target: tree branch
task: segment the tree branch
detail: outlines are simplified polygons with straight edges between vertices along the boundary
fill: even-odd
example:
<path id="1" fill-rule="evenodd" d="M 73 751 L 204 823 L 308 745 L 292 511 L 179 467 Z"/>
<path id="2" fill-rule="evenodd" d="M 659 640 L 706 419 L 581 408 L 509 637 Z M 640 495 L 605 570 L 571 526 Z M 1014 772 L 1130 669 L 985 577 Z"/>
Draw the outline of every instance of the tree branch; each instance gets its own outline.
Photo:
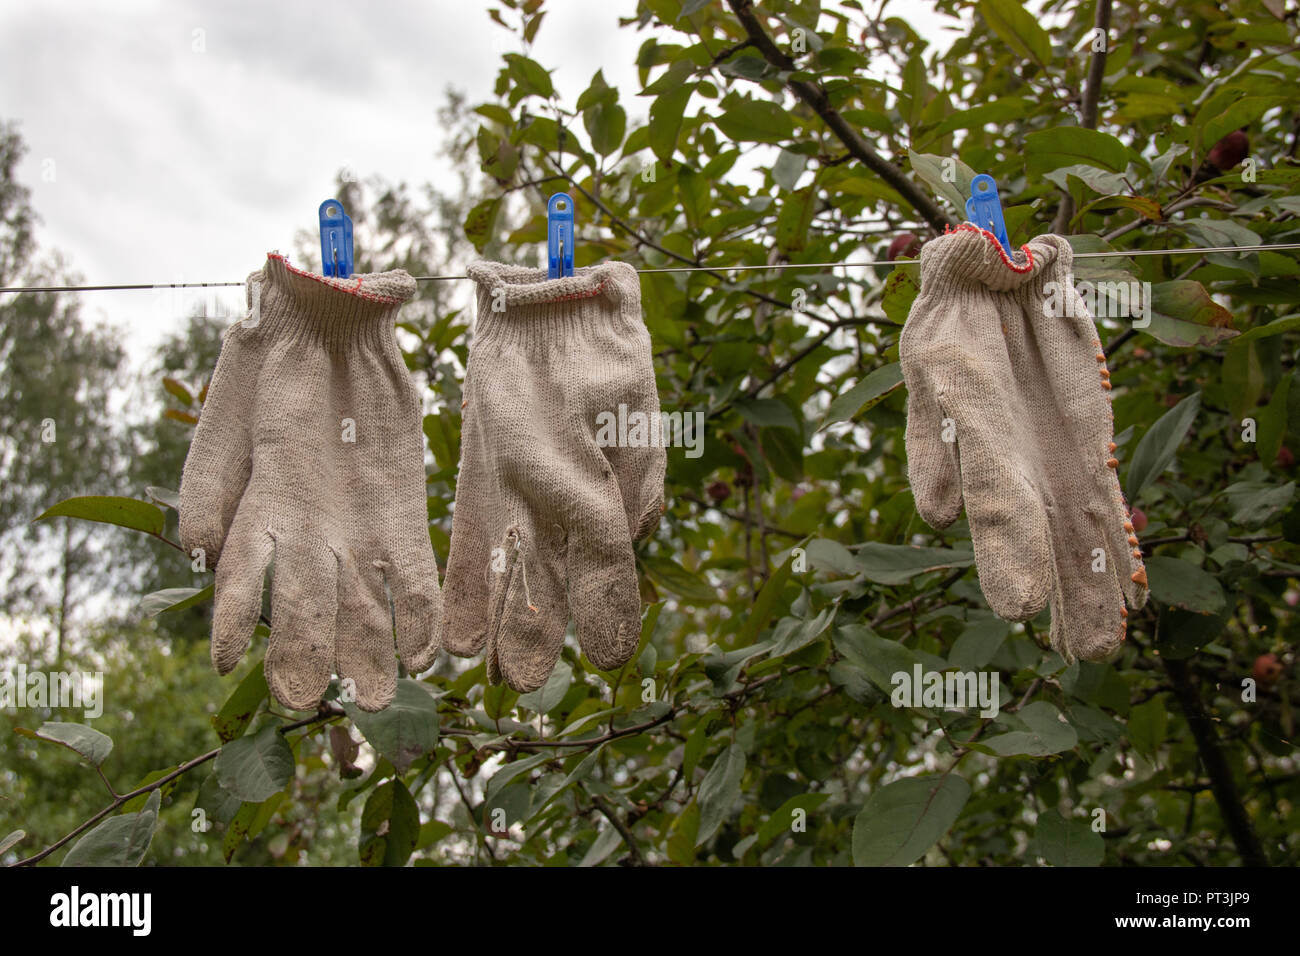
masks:
<path id="1" fill-rule="evenodd" d="M 850 123 L 834 108 L 822 88 L 803 80 L 786 78 L 785 86 L 817 114 L 853 157 L 892 187 L 935 230 L 940 232 L 956 222 L 899 168 L 876 152 Z M 784 72 L 797 72 L 798 66 L 794 60 L 780 49 L 767 34 L 754 12 L 752 0 L 728 0 L 729 5 L 747 34 L 749 44 L 758 50 L 769 64 Z"/>
<path id="2" fill-rule="evenodd" d="M 183 764 L 175 770 L 155 781 L 123 794 L 117 795 L 111 803 L 96 814 L 50 846 L 28 858 L 15 862 L 9 866 L 31 866 L 47 857 L 132 799 L 159 789 L 174 780 L 218 756 L 222 748 L 216 748 Z M 342 710 L 331 708 L 278 728 L 281 733 L 337 718 L 345 715 Z"/>
<path id="3" fill-rule="evenodd" d="M 1242 858 L 1243 864 L 1250 866 L 1269 866 L 1268 861 L 1237 791 L 1232 772 L 1221 748 L 1212 722 L 1204 709 L 1199 692 L 1192 682 L 1186 661 L 1163 657 L 1163 664 L 1171 679 L 1173 691 L 1186 717 L 1202 762 L 1210 781 L 1211 789 L 1227 829 Z"/>
<path id="4" fill-rule="evenodd" d="M 1081 108 L 1081 125 L 1088 129 L 1096 129 L 1098 121 L 1098 109 L 1101 87 L 1104 77 L 1108 46 L 1111 14 L 1111 0 L 1097 0 L 1095 14 L 1094 29 L 1101 32 L 1102 41 L 1100 50 L 1094 50 L 1091 61 Z M 1066 190 L 1050 229 L 1053 234 L 1064 235 L 1074 214 L 1073 196 Z"/>

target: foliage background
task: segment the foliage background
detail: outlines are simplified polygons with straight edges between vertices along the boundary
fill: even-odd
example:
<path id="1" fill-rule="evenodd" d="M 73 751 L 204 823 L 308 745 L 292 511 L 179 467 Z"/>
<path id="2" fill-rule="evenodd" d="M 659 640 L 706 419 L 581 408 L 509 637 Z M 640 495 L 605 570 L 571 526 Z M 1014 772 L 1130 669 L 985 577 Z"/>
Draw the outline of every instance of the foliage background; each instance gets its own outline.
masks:
<path id="1" fill-rule="evenodd" d="M 14 733 L 47 720 L 81 722 L 80 712 L 0 712 L 0 832 L 5 860 L 61 860 L 78 825 L 108 805 L 107 825 L 135 828 L 117 862 L 601 864 L 1295 864 L 1300 838 L 1288 821 L 1297 798 L 1294 664 L 1300 523 L 1294 478 L 1300 387 L 1295 387 L 1300 261 L 1293 252 L 1080 259 L 1075 277 L 1152 282 L 1152 325 L 1099 320 L 1112 371 L 1121 474 L 1131 503 L 1143 511 L 1153 602 L 1130 617 L 1128 643 L 1113 663 L 1067 666 L 1044 646 L 1048 618 L 1013 626 L 992 617 L 979 591 L 964 521 L 938 534 L 918 519 L 906 480 L 897 339 L 917 286 L 914 266 L 645 274 L 641 288 L 664 409 L 708 413 L 703 456 L 670 449 L 664 521 L 637 553 L 647 608 L 641 654 L 619 674 L 598 673 L 571 646 L 547 687 L 524 697 L 486 685 L 482 663 L 448 660 L 402 686 L 396 706 L 374 718 L 329 701 L 317 715 L 282 714 L 268 700 L 257 653 L 229 680 L 208 672 L 206 584 L 177 552 L 172 497 L 224 320 L 196 317 L 161 351 L 150 379 L 130 386 L 160 411 L 131 424 L 109 414 L 123 359 L 111 330 L 86 328 L 69 296 L 0 297 L 0 394 L 8 667 L 103 671 L 108 710 L 93 726 L 116 741 L 110 756 L 92 734 L 70 740 L 106 779 L 54 744 Z M 940 55 L 906 22 L 866 2 L 640 0 L 620 25 L 642 33 L 638 91 L 612 89 L 598 72 L 577 103 L 560 102 L 531 47 L 547 13 L 542 0 L 500 0 L 492 17 L 517 37 L 488 104 L 449 97 L 439 117 L 464 176 L 455 191 L 416 193 L 378 178 L 338 184 L 357 225 L 358 270 L 450 271 L 474 256 L 536 264 L 545 235 L 545 197 L 563 187 L 577 202 L 579 265 L 615 257 L 645 269 L 815 263 L 892 258 L 959 219 L 958 201 L 974 171 L 998 178 L 1013 244 L 1050 230 L 1071 234 L 1078 252 L 1295 242 L 1300 234 L 1300 71 L 1294 3 L 1098 3 L 935 0 L 935 15 L 958 16 L 962 36 Z M 425 283 L 400 328 L 409 366 L 426 385 L 431 537 L 445 563 L 458 459 L 460 391 L 470 322 L 443 283 Z M 889 675 L 919 662 L 928 669 L 997 670 L 1004 707 L 998 718 L 891 705 Z M 31 247 L 32 208 L 12 172 L 23 145 L 8 126 L 0 140 L 0 279 L 31 284 L 69 272 Z M 95 493 L 147 500 L 109 528 L 105 501 L 81 501 L 32 524 L 47 505 Z M 79 850 L 109 852 L 101 828 Z M 53 417 L 60 440 L 42 443 L 41 421 Z"/>

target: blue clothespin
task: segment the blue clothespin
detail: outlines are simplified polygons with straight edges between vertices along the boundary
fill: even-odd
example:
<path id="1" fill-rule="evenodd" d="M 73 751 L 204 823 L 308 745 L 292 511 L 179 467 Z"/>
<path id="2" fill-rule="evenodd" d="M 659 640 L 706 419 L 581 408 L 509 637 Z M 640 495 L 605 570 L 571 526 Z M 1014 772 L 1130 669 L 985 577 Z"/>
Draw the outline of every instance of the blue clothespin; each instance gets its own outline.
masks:
<path id="1" fill-rule="evenodd" d="M 320 235 L 324 275 L 345 278 L 352 276 L 354 263 L 353 248 L 353 223 L 338 200 L 328 199 L 319 206 Z"/>
<path id="2" fill-rule="evenodd" d="M 561 192 L 553 195 L 548 202 L 548 225 L 547 230 L 548 240 L 548 278 L 554 279 L 573 275 L 574 267 L 574 222 L 573 201 L 568 194 Z"/>
<path id="3" fill-rule="evenodd" d="M 993 234 L 999 242 L 1008 255 L 1012 255 L 996 182 L 993 177 L 987 174 L 979 174 L 972 179 L 970 186 L 971 198 L 966 201 L 966 214 L 969 221 Z"/>

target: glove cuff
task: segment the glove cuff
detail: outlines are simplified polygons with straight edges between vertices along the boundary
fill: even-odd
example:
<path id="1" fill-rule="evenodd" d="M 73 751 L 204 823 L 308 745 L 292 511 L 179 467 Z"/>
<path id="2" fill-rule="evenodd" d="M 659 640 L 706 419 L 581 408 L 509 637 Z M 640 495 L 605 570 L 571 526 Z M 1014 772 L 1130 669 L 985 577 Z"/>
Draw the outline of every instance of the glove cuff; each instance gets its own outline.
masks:
<path id="1" fill-rule="evenodd" d="M 1071 248 L 1064 238 L 1053 235 L 1039 236 L 1009 256 L 993 234 L 967 222 L 929 242 L 921 249 L 921 288 L 976 284 L 994 291 L 1011 291 L 1031 284 L 1046 271 L 1070 270 L 1073 256 Z"/>
<path id="2" fill-rule="evenodd" d="M 639 281 L 634 269 L 626 263 L 610 262 L 575 269 L 572 276 L 548 280 L 546 270 L 491 262 L 475 262 L 466 271 L 476 284 L 478 309 L 474 333 L 476 341 L 491 341 L 500 344 L 537 345 L 569 343 L 600 327 L 643 329 Z"/>
<path id="3" fill-rule="evenodd" d="M 317 275 L 291 267 L 287 258 L 271 252 L 262 270 L 250 276 L 247 287 L 250 315 L 243 321 L 246 327 L 260 327 L 268 334 L 306 336 L 320 342 L 332 352 L 362 343 L 379 344 L 392 336 L 398 310 L 415 295 L 416 282 L 404 269 L 354 276 L 347 279 Z"/>

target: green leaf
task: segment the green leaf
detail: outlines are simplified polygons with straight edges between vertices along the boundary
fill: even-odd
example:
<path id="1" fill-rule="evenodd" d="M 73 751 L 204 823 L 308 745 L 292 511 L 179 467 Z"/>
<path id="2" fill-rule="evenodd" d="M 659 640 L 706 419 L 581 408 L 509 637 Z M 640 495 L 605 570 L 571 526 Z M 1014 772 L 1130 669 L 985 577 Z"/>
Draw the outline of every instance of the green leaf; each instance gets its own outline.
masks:
<path id="1" fill-rule="evenodd" d="M 1161 657 L 1174 660 L 1186 659 L 1194 654 L 1204 645 L 1215 639 L 1222 631 L 1233 611 L 1232 606 L 1226 606 L 1217 613 L 1190 611 L 1172 607 L 1162 607 L 1158 615 L 1155 637 L 1155 647 Z"/>
<path id="2" fill-rule="evenodd" d="M 722 823 L 736 807 L 740 792 L 740 784 L 746 764 L 746 756 L 742 747 L 734 743 L 717 756 L 701 783 L 699 793 L 700 815 L 699 828 L 696 835 L 695 846 L 700 846 L 714 835 Z"/>
<path id="3" fill-rule="evenodd" d="M 146 486 L 145 490 L 148 497 L 154 502 L 173 509 L 179 512 L 180 507 L 179 498 L 179 493 L 173 490 L 156 486 Z"/>
<path id="4" fill-rule="evenodd" d="M 659 95 L 651 105 L 649 112 L 648 137 L 651 148 L 657 157 L 666 162 L 670 162 L 676 149 L 685 109 L 694 89 L 690 84 L 677 87 Z"/>
<path id="5" fill-rule="evenodd" d="M 1030 59 L 1045 68 L 1051 59 L 1051 42 L 1047 33 L 1043 30 L 1035 16 L 1024 9 L 1019 0 L 979 0 L 977 9 L 990 28 L 1019 58 Z"/>
<path id="6" fill-rule="evenodd" d="M 400 779 L 392 779 L 379 786 L 368 797 L 362 813 L 358 848 L 361 865 L 369 867 L 379 866 L 398 867 L 404 866 L 415 849 L 420 837 L 419 810 L 411 794 Z"/>
<path id="7" fill-rule="evenodd" d="M 765 846 L 784 833 L 791 833 L 796 811 L 802 811 L 808 815 L 830 798 L 828 793 L 804 793 L 792 797 L 783 803 L 758 830 L 756 844 L 760 846 Z"/>
<path id="8" fill-rule="evenodd" d="M 485 791 L 485 801 L 490 801 L 504 789 L 509 784 L 552 758 L 552 754 L 540 753 L 502 765 L 487 783 Z"/>
<path id="9" fill-rule="evenodd" d="M 568 773 L 554 790 L 542 796 L 533 806 L 530 818 L 523 821 L 522 827 L 526 833 L 535 819 L 558 797 L 576 783 L 587 779 L 602 759 L 601 755 L 605 745 L 601 744 L 582 758 L 570 773 Z"/>
<path id="10" fill-rule="evenodd" d="M 695 860 L 696 837 L 700 821 L 700 810 L 697 800 L 692 800 L 672 822 L 667 843 L 667 852 L 670 861 L 680 866 L 690 866 Z"/>
<path id="11" fill-rule="evenodd" d="M 1020 710 L 1013 716 L 1025 725 L 1026 730 L 1015 730 L 997 735 L 985 741 L 985 745 L 1001 756 L 1023 755 L 1046 756 L 1072 749 L 1079 742 L 1074 727 L 1061 719 L 1061 713 L 1055 705 L 1045 701 L 1034 701 Z"/>
<path id="12" fill-rule="evenodd" d="M 1129 739 L 1138 750 L 1149 757 L 1154 756 L 1160 745 L 1165 742 L 1168 718 L 1168 706 L 1166 702 L 1156 697 L 1132 708 L 1127 723 Z"/>
<path id="13" fill-rule="evenodd" d="M 192 406 L 194 402 L 194 398 L 184 384 L 174 378 L 168 377 L 164 377 L 161 382 L 166 391 L 176 398 L 187 407 Z"/>
<path id="14" fill-rule="evenodd" d="M 504 684 L 494 684 L 485 688 L 483 697 L 484 711 L 491 720 L 498 721 L 508 717 L 520 696 L 518 692 Z"/>
<path id="15" fill-rule="evenodd" d="M 466 237 L 481 252 L 492 237 L 494 224 L 500 204 L 500 198 L 484 200 L 475 205 L 467 215 L 463 226 Z"/>
<path id="16" fill-rule="evenodd" d="M 436 701 L 422 682 L 409 678 L 400 678 L 397 683 L 394 699 L 385 710 L 374 713 L 363 711 L 353 702 L 343 702 L 343 706 L 348 715 L 374 749 L 392 763 L 399 773 L 404 773 L 414 760 L 434 750 L 438 744 L 440 724 Z"/>
<path id="17" fill-rule="evenodd" d="M 621 834 L 613 827 L 609 825 L 601 832 L 578 864 L 579 867 L 593 867 L 604 861 L 622 842 Z"/>
<path id="18" fill-rule="evenodd" d="M 269 691 L 262 663 L 259 659 L 253 666 L 224 703 L 218 713 L 211 718 L 212 725 L 223 743 L 227 743 L 242 735 L 268 696 Z"/>
<path id="19" fill-rule="evenodd" d="M 77 753 L 93 766 L 100 767 L 113 749 L 113 740 L 108 735 L 83 724 L 66 722 L 46 721 L 36 732 L 20 727 L 15 728 L 15 733 L 33 739 L 57 743 Z"/>
<path id="20" fill-rule="evenodd" d="M 292 778 L 294 771 L 294 757 L 290 746 L 275 726 L 267 726 L 255 735 L 240 737 L 223 745 L 216 759 L 215 770 L 221 788 L 247 802 L 260 803 L 285 787 Z"/>
<path id="21" fill-rule="evenodd" d="M 1284 317 L 1260 326 L 1246 330 L 1233 339 L 1232 347 L 1237 347 L 1252 340 L 1270 337 L 1294 331 L 1300 328 L 1300 314 Z"/>
<path id="22" fill-rule="evenodd" d="M 770 622 L 777 603 L 792 573 L 793 559 L 788 559 L 779 565 L 764 584 L 745 617 L 737 641 L 737 646 L 742 647 L 752 645 Z"/>
<path id="23" fill-rule="evenodd" d="M 768 100 L 737 99 L 714 121 L 723 134 L 733 141 L 752 141 L 768 143 L 779 143 L 792 137 L 794 129 L 790 114 L 776 103 Z"/>
<path id="24" fill-rule="evenodd" d="M 836 397 L 830 404 L 819 428 L 821 430 L 836 422 L 850 420 L 864 409 L 872 407 L 903 384 L 901 363 L 891 363 L 874 370 L 849 389 Z"/>
<path id="25" fill-rule="evenodd" d="M 1141 438 L 1133 454 L 1131 463 L 1126 475 L 1125 489 L 1129 502 L 1135 502 L 1143 489 L 1161 475 L 1173 460 L 1181 443 L 1191 427 L 1199 411 L 1201 393 L 1195 392 L 1185 398 L 1154 423 Z"/>
<path id="26" fill-rule="evenodd" d="M 1200 245 L 1216 247 L 1251 246 L 1260 244 L 1260 237 L 1250 229 L 1229 219 L 1213 219 L 1203 218 L 1187 220 L 1181 223 L 1186 232 Z"/>
<path id="27" fill-rule="evenodd" d="M 1069 164 L 1042 174 L 1043 179 L 1058 186 L 1063 190 L 1070 190 L 1068 179 L 1072 177 L 1077 178 L 1094 191 L 1103 196 L 1113 196 L 1121 193 L 1126 187 L 1126 182 L 1122 175 L 1084 164 Z M 1070 240 L 1077 238 L 1071 235 Z"/>
<path id="28" fill-rule="evenodd" d="M 1037 821 L 1034 838 L 1034 852 L 1053 866 L 1088 867 L 1099 866 L 1104 858 L 1105 850 L 1103 838 L 1086 822 L 1081 820 L 1067 820 L 1056 810 L 1049 810 L 1040 814 Z"/>
<path id="29" fill-rule="evenodd" d="M 1252 126 L 1269 110 L 1286 102 L 1285 98 L 1271 95 L 1241 95 L 1241 90 L 1234 90 L 1230 95 L 1241 97 L 1225 107 L 1219 97 L 1211 97 L 1197 114 L 1192 124 L 1196 144 L 1208 150 L 1230 133 L 1240 128 Z"/>
<path id="30" fill-rule="evenodd" d="M 593 150 L 603 156 L 613 153 L 622 145 L 626 130 L 626 111 L 615 103 L 601 103 L 583 111 L 583 122 L 591 141 Z"/>
<path id="31" fill-rule="evenodd" d="M 436 844 L 454 832 L 454 828 L 449 824 L 443 821 L 435 819 L 421 825 L 416 849 L 424 849 Z"/>
<path id="32" fill-rule="evenodd" d="M 694 773 L 709 737 L 709 728 L 714 719 L 716 711 L 701 715 L 686 742 L 683 749 L 682 771 L 683 779 L 689 783 L 693 781 Z"/>
<path id="33" fill-rule="evenodd" d="M 909 545 L 892 545 L 879 542 L 868 542 L 858 548 L 855 557 L 855 564 L 868 580 L 884 585 L 901 585 L 919 574 L 940 569 L 968 567 L 974 564 L 974 552 L 943 548 L 918 547 Z"/>
<path id="34" fill-rule="evenodd" d="M 149 848 L 156 827 L 161 799 L 159 792 L 154 790 L 141 811 L 113 816 L 98 825 L 74 844 L 60 864 L 65 867 L 122 867 L 139 866 Z"/>
<path id="35" fill-rule="evenodd" d="M 657 585 L 665 588 L 701 606 L 709 606 L 717 603 L 718 595 L 709 583 L 703 572 L 693 573 L 687 570 L 671 558 L 661 555 L 639 554 L 637 558 L 649 578 Z"/>
<path id="36" fill-rule="evenodd" d="M 56 504 L 34 519 L 38 521 L 63 516 L 116 525 L 144 532 L 153 535 L 161 535 L 165 522 L 164 513 L 153 504 L 132 498 L 109 496 L 87 496 L 71 498 Z"/>
<path id="37" fill-rule="evenodd" d="M 779 153 L 778 157 L 771 170 L 773 180 L 779 187 L 788 192 L 794 191 L 798 181 L 807 166 L 808 156 L 782 149 Z"/>
<path id="38" fill-rule="evenodd" d="M 1081 127 L 1061 126 L 1029 133 L 1025 138 L 1026 171 L 1030 177 L 1039 176 L 1056 169 L 1077 164 L 1098 167 L 1117 173 L 1125 172 L 1128 164 L 1128 150 L 1121 141 L 1112 135 Z"/>
<path id="39" fill-rule="evenodd" d="M 1287 508 L 1294 497 L 1296 485 L 1293 481 L 1280 485 L 1259 481 L 1236 482 L 1224 490 L 1229 503 L 1233 510 L 1231 517 L 1233 522 L 1249 528 L 1262 527 L 1277 519 L 1280 512 Z"/>
<path id="40" fill-rule="evenodd" d="M 911 674 L 918 663 L 925 670 L 942 670 L 945 664 L 941 659 L 919 653 L 897 641 L 881 638 L 866 625 L 850 624 L 835 629 L 832 639 L 835 649 L 849 662 L 861 670 L 884 695 L 892 695 L 895 688 L 894 678 L 895 674 Z M 913 704 L 920 709 L 920 702 Z"/>
<path id="41" fill-rule="evenodd" d="M 779 250 L 786 255 L 802 251 L 807 245 L 808 233 L 817 204 L 817 194 L 813 186 L 809 186 L 777 199 L 778 216 L 773 234 Z"/>
<path id="42" fill-rule="evenodd" d="M 836 612 L 836 605 L 829 605 L 814 617 L 808 620 L 792 617 L 783 618 L 775 630 L 773 637 L 776 642 L 769 653 L 773 658 L 787 655 L 802 649 L 822 634 L 830 624 Z"/>
<path id="43" fill-rule="evenodd" d="M 964 214 L 966 200 L 969 196 L 969 184 L 975 173 L 957 158 L 921 153 L 909 149 L 908 154 L 913 171 L 940 197 L 945 200 L 957 210 Z M 963 195 L 963 180 L 966 191 Z"/>
<path id="44" fill-rule="evenodd" d="M 133 786 L 128 789 L 131 791 L 138 790 L 171 775 L 180 768 L 178 764 L 154 770 L 149 772 Z M 120 808 L 121 812 L 138 812 L 146 805 L 147 797 L 156 791 L 151 790 L 146 793 L 139 794 L 124 802 Z M 155 789 L 164 798 L 169 797 L 180 779 L 174 777 L 166 783 Z"/>
<path id="45" fill-rule="evenodd" d="M 583 111 L 600 104 L 618 102 L 618 89 L 609 86 L 603 75 L 603 70 L 598 69 L 592 78 L 590 85 L 579 97 L 576 103 L 576 110 Z"/>
<path id="46" fill-rule="evenodd" d="M 229 825 L 244 805 L 243 801 L 221 788 L 215 772 L 210 772 L 201 785 L 195 799 L 194 808 L 202 811 L 208 822 L 214 822 L 223 826 Z"/>
<path id="47" fill-rule="evenodd" d="M 952 827 L 970 797 L 970 786 L 964 778 L 953 772 L 940 776 L 923 776 L 900 779 L 872 792 L 855 820 L 852 837 L 852 855 L 855 866 L 907 866 L 916 861 Z"/>
<path id="48" fill-rule="evenodd" d="M 1216 578 L 1196 565 L 1178 558 L 1154 554 L 1145 560 L 1151 596 L 1166 606 L 1203 613 L 1216 613 L 1224 607 L 1226 599 L 1221 586 Z"/>
<path id="49" fill-rule="evenodd" d="M 758 427 L 771 427 L 798 430 L 799 425 L 789 407 L 783 402 L 776 399 L 750 399 L 736 402 L 736 409 L 745 420 Z"/>
<path id="50" fill-rule="evenodd" d="M 1232 315 L 1226 308 L 1214 301 L 1201 283 L 1189 280 L 1175 280 L 1155 284 L 1152 288 L 1148 307 L 1150 324 L 1142 330 L 1163 343 L 1177 347 L 1195 347 L 1210 346 L 1237 336 Z"/>
<path id="51" fill-rule="evenodd" d="M 1281 378 L 1268 404 L 1258 417 L 1257 449 L 1260 461 L 1267 467 L 1274 467 L 1288 427 L 1288 397 L 1294 377 L 1294 373 Z"/>
<path id="52" fill-rule="evenodd" d="M 518 698 L 517 704 L 537 713 L 548 714 L 561 702 L 567 693 L 572 682 L 572 667 L 560 660 L 543 686 Z"/>
<path id="53" fill-rule="evenodd" d="M 1010 633 L 1010 623 L 994 616 L 989 615 L 970 621 L 955 642 L 948 656 L 949 662 L 959 670 L 968 671 L 977 671 L 987 666 Z"/>
<path id="54" fill-rule="evenodd" d="M 215 585 L 209 585 L 203 588 L 170 588 L 152 592 L 142 597 L 140 601 L 140 608 L 147 617 L 154 617 L 163 612 L 172 612 L 184 610 L 202 604 L 214 598 Z"/>
<path id="55" fill-rule="evenodd" d="M 920 293 L 919 264 L 907 264 L 894 267 L 886 280 L 881 302 L 882 309 L 889 320 L 898 325 L 904 325 L 908 318 L 913 304 Z"/>
<path id="56" fill-rule="evenodd" d="M 518 53 L 507 53 L 503 57 L 507 63 L 509 72 L 519 88 L 527 94 L 548 98 L 553 95 L 554 89 L 549 73 L 535 61 Z"/>

